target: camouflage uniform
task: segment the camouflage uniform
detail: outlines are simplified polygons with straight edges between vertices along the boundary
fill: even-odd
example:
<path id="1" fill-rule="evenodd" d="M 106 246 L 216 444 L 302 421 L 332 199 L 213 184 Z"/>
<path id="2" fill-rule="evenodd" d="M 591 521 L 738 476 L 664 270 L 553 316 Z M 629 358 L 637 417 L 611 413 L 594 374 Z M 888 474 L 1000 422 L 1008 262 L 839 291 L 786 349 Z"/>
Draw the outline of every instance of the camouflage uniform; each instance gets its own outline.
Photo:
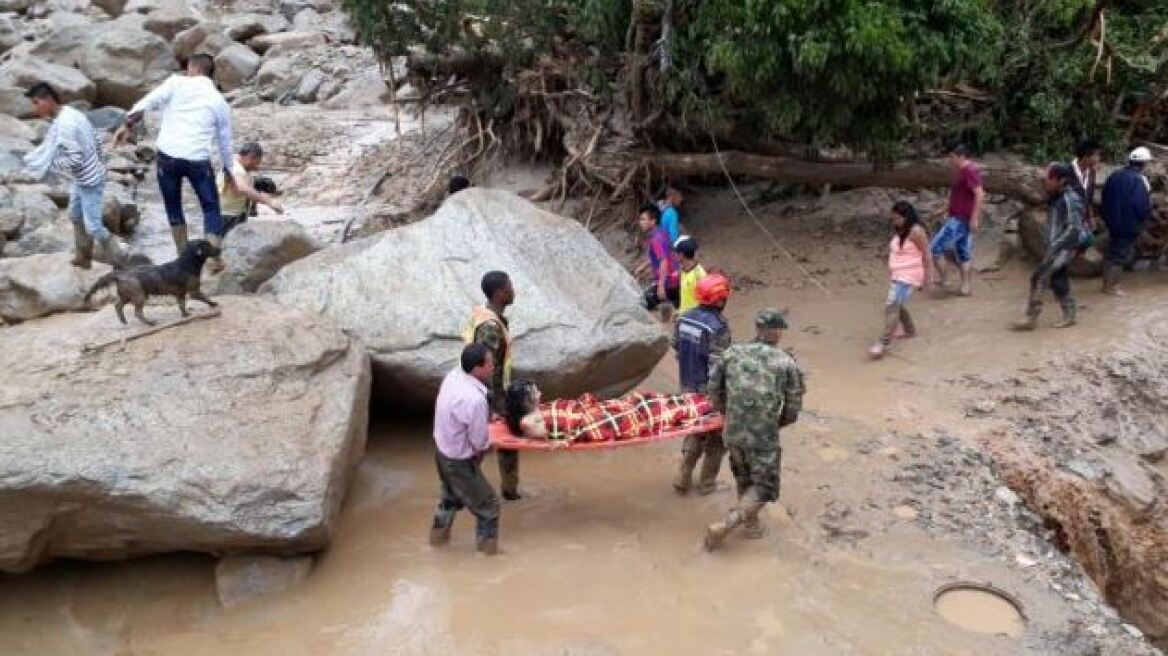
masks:
<path id="1" fill-rule="evenodd" d="M 500 416 L 504 414 L 504 402 L 506 390 L 505 371 L 504 363 L 508 357 L 505 330 L 508 324 L 501 308 L 489 307 L 504 322 L 503 327 L 494 321 L 487 321 L 479 325 L 474 332 L 474 342 L 486 345 L 491 351 L 496 364 L 490 388 L 489 400 L 491 411 Z M 497 450 L 497 457 L 500 474 L 500 486 L 503 497 L 507 499 L 519 498 L 518 490 L 519 476 L 519 455 L 517 451 Z"/>
<path id="2" fill-rule="evenodd" d="M 726 350 L 711 372 L 708 389 L 712 404 L 724 413 L 723 441 L 729 453 L 730 466 L 736 482 L 739 505 L 731 511 L 724 522 L 711 526 L 710 531 L 720 533 L 712 546 L 707 535 L 707 547 L 711 549 L 734 528 L 743 523 L 755 535 L 762 533 L 757 518 L 763 506 L 779 498 L 781 458 L 779 428 L 796 422 L 802 403 L 803 375 L 793 358 L 777 346 L 757 340 L 751 343 L 735 345 Z M 760 313 L 756 323 L 760 329 L 779 329 L 787 327 L 781 315 L 772 309 Z"/>

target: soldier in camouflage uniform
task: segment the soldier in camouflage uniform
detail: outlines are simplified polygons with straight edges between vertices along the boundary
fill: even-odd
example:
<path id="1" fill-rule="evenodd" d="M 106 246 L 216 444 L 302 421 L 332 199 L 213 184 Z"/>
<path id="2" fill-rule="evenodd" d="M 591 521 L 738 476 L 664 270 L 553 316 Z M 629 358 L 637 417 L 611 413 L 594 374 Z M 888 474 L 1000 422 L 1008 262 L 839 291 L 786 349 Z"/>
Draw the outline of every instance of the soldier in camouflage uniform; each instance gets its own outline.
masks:
<path id="1" fill-rule="evenodd" d="M 757 339 L 750 343 L 731 346 L 714 366 L 709 379 L 708 390 L 712 405 L 724 413 L 723 441 L 729 453 L 730 466 L 736 482 L 739 503 L 722 521 L 708 526 L 705 538 L 705 547 L 709 552 L 715 550 L 736 527 L 744 525 L 747 537 L 762 537 L 759 515 L 766 503 L 776 501 L 779 495 L 781 456 L 779 428 L 796 422 L 802 404 L 803 376 L 794 359 L 777 346 L 787 325 L 779 310 L 763 309 L 756 317 Z"/>
<path id="2" fill-rule="evenodd" d="M 487 305 L 476 308 L 473 313 L 468 340 L 486 345 L 491 351 L 496 365 L 491 383 L 489 399 L 491 412 L 502 417 L 505 410 L 505 394 L 511 378 L 511 340 L 508 321 L 504 313 L 515 300 L 515 294 L 508 275 L 501 271 L 490 271 L 481 280 L 481 288 L 487 300 Z M 501 494 L 505 500 L 516 500 L 521 498 L 518 488 L 519 478 L 519 455 L 517 451 L 497 450 L 497 456 L 500 473 Z"/>

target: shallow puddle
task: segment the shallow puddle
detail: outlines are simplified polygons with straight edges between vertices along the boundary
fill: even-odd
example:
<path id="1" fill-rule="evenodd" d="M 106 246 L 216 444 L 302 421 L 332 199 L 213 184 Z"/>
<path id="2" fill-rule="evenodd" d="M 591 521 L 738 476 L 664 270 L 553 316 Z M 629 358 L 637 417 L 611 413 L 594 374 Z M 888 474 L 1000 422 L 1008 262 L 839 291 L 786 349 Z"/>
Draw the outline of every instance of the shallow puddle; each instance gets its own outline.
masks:
<path id="1" fill-rule="evenodd" d="M 1022 614 L 1012 601 L 992 589 L 972 586 L 960 586 L 944 590 L 936 597 L 935 606 L 938 613 L 947 621 L 959 627 L 972 632 L 1018 637 L 1022 635 L 1025 629 L 1025 621 Z"/>

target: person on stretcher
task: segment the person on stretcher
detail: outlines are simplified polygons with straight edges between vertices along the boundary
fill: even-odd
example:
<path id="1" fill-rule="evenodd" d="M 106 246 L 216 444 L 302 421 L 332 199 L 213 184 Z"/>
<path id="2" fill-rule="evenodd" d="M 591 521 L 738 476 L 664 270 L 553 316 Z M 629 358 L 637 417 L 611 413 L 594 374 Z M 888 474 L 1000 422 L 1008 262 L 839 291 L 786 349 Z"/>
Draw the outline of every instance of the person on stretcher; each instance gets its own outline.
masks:
<path id="1" fill-rule="evenodd" d="M 713 409 L 704 394 L 695 393 L 668 395 L 650 392 L 633 392 L 617 399 L 601 401 L 589 394 L 577 399 L 560 399 L 542 404 L 542 394 L 534 383 L 524 380 L 515 380 L 506 392 L 504 421 L 513 435 L 530 439 L 571 442 L 599 442 L 628 440 L 686 427 L 712 413 Z"/>

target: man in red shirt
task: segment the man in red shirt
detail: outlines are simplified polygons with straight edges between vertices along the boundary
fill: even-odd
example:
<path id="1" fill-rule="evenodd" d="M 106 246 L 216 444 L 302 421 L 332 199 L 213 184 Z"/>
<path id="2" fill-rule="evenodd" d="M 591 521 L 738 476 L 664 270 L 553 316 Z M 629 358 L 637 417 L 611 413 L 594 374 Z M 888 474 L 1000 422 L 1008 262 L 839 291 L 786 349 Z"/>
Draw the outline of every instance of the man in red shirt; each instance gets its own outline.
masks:
<path id="1" fill-rule="evenodd" d="M 972 265 L 974 238 L 979 229 L 985 194 L 981 174 L 976 165 L 970 158 L 968 149 L 963 145 L 958 145 L 949 152 L 949 159 L 955 171 L 950 193 L 946 220 L 930 245 L 939 275 L 935 284 L 944 289 L 947 280 L 948 268 L 945 255 L 951 255 L 959 267 L 961 281 L 960 294 L 966 296 L 972 295 Z"/>

